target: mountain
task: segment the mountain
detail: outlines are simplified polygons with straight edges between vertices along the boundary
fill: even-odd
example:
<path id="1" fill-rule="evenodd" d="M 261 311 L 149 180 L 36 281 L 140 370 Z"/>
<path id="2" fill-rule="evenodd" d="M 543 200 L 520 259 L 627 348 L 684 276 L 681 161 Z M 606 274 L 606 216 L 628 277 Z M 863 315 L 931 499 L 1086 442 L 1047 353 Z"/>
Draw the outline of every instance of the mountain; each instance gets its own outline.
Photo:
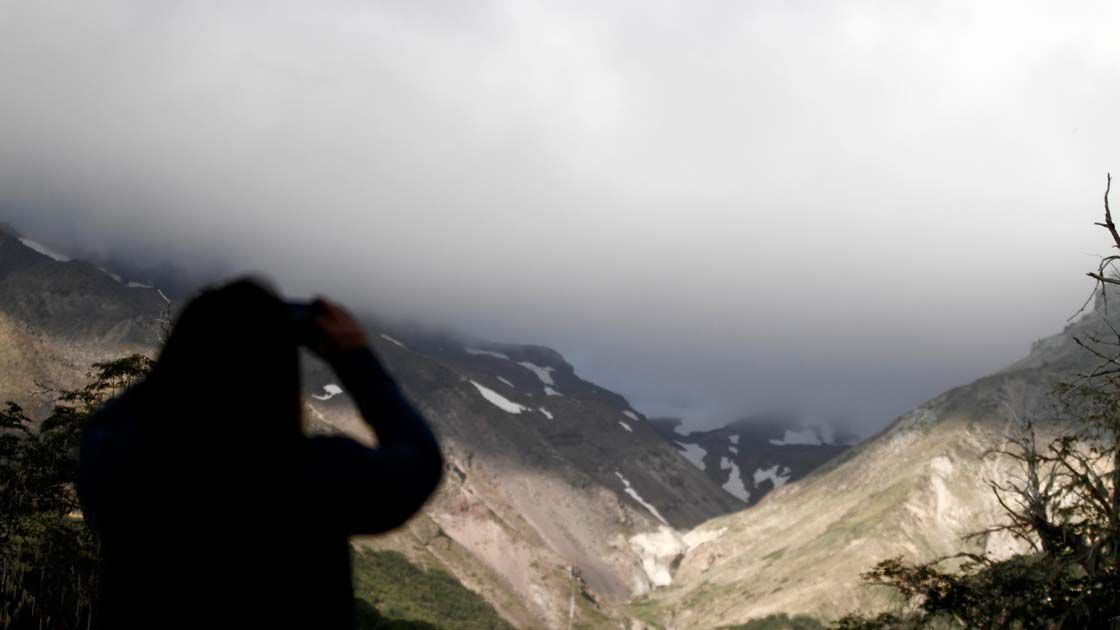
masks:
<path id="1" fill-rule="evenodd" d="M 716 483 L 751 507 L 771 491 L 806 476 L 815 469 L 843 452 L 856 441 L 854 435 L 838 434 L 832 427 L 807 425 L 787 414 L 771 413 L 748 417 L 714 430 L 684 433 L 681 429 L 681 420 L 673 418 L 650 419 L 650 423 L 666 439 L 675 445 L 684 456 Z"/>
<path id="2" fill-rule="evenodd" d="M 69 387 L 81 382 L 92 363 L 133 352 L 150 351 L 159 341 L 168 304 L 156 289 L 126 285 L 90 264 L 70 260 L 0 224 L 0 376 L 0 400 L 14 400 L 34 412 L 43 412 L 50 403 L 50 395 L 40 390 L 44 387 Z"/>
<path id="3" fill-rule="evenodd" d="M 1005 481 L 1019 472 L 1012 461 L 987 453 L 1025 418 L 1033 419 L 1044 438 L 1062 428 L 1051 395 L 1054 385 L 1096 366 L 1094 358 L 1076 344 L 1073 337 L 1102 336 L 1120 323 L 1117 312 L 1108 315 L 1099 296 L 1097 308 L 1057 335 L 1035 343 L 1028 357 L 994 374 L 945 393 L 902 416 L 881 433 L 851 449 L 801 480 L 778 488 L 750 510 L 715 518 L 686 535 L 702 542 L 682 551 L 670 584 L 637 604 L 643 615 L 669 627 L 708 628 L 743 622 L 775 613 L 805 614 L 826 620 L 850 611 L 876 611 L 889 607 L 893 600 L 885 589 L 863 585 L 858 575 L 881 560 L 901 555 L 910 561 L 927 561 L 966 549 L 1004 557 L 1022 549 L 1005 535 L 991 534 L 966 544 L 961 537 L 1003 522 L 1003 513 L 985 480 Z"/>
<path id="4" fill-rule="evenodd" d="M 559 353 L 541 346 L 491 343 L 399 330 L 371 322 L 370 333 L 374 348 L 407 394 L 431 420 L 442 441 L 448 466 L 445 483 L 423 512 L 407 526 L 389 535 L 355 541 L 361 549 L 398 552 L 417 565 L 444 571 L 481 596 L 517 628 L 616 627 L 631 617 L 623 604 L 667 581 L 668 570 L 657 536 L 669 536 L 680 546 L 681 532 L 743 506 L 693 466 L 619 395 L 581 379 Z M 0 400 L 16 400 L 33 411 L 46 409 L 51 397 L 39 387 L 62 388 L 81 383 L 91 363 L 131 352 L 155 353 L 170 309 L 163 292 L 57 253 L 6 228 L 0 232 Z M 310 357 L 305 361 L 306 415 L 313 431 L 346 433 L 370 442 L 374 439 L 327 367 Z"/>

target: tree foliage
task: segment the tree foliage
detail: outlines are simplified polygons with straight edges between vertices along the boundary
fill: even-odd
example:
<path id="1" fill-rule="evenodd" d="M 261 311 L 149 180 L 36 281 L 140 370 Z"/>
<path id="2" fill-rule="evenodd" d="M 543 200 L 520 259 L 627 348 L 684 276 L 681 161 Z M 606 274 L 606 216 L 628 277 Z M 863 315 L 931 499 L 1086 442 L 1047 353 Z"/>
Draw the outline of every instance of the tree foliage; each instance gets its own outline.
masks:
<path id="1" fill-rule="evenodd" d="M 513 630 L 485 599 L 465 587 L 453 576 L 438 568 L 421 568 L 411 562 L 402 553 L 390 551 L 355 550 L 352 554 L 353 579 L 355 590 L 358 627 L 374 629 L 410 628 L 427 629 L 450 627 L 465 630 Z"/>
<path id="2" fill-rule="evenodd" d="M 150 358 L 134 355 L 94 365 L 89 384 L 79 389 L 54 392 L 56 401 L 50 414 L 36 425 L 18 404 L 8 402 L 0 412 L 0 628 L 88 628 L 92 623 L 98 576 L 99 557 L 97 540 L 82 518 L 75 490 L 78 467 L 78 450 L 83 423 L 108 399 L 145 376 L 152 369 Z"/>

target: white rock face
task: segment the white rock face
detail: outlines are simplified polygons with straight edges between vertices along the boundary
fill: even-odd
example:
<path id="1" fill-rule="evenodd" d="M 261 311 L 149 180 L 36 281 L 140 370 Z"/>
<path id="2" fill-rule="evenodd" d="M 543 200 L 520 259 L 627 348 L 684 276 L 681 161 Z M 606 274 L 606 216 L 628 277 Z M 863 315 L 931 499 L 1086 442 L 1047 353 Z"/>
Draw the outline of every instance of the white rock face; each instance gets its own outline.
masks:
<path id="1" fill-rule="evenodd" d="M 472 380 L 471 383 L 487 401 L 506 412 L 513 414 L 519 414 L 528 410 L 528 408 L 512 401 L 511 401 L 500 394 Z"/>
<path id="2" fill-rule="evenodd" d="M 630 546 L 639 556 L 641 567 L 653 585 L 660 587 L 667 586 L 672 583 L 672 565 L 676 560 L 686 549 L 686 544 L 680 535 L 674 530 L 667 526 L 662 526 L 657 531 L 640 534 L 630 538 Z"/>
<path id="3" fill-rule="evenodd" d="M 656 531 L 636 535 L 630 539 L 631 548 L 638 554 L 642 569 L 654 586 L 660 587 L 669 586 L 672 582 L 672 566 L 681 555 L 694 548 L 719 539 L 726 532 L 726 528 L 712 529 L 699 528 L 684 534 L 666 526 L 662 526 Z"/>
<path id="4" fill-rule="evenodd" d="M 623 414 L 635 421 L 640 421 L 640 417 L 634 412 L 630 410 L 625 410 Z"/>
<path id="5" fill-rule="evenodd" d="M 622 421 L 619 421 L 619 423 L 623 429 L 627 431 L 628 432 L 633 432 L 633 429 L 626 423 Z"/>

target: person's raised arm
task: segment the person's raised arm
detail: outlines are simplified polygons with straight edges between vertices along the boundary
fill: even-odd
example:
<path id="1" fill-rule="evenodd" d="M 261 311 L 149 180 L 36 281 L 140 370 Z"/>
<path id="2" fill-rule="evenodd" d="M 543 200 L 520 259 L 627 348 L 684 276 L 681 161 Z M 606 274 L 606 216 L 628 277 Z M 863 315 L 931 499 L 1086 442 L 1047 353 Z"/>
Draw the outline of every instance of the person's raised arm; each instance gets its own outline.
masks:
<path id="1" fill-rule="evenodd" d="M 343 309 L 325 300 L 317 300 L 314 306 L 315 316 L 311 319 L 308 345 L 333 368 L 364 419 L 373 429 L 378 439 L 378 447 L 371 449 L 346 438 L 312 438 L 312 458 L 309 473 L 324 498 L 334 503 L 328 510 L 344 522 L 339 524 L 349 533 L 374 533 L 396 528 L 417 512 L 438 486 L 443 473 L 443 462 L 438 443 L 424 419 L 405 398 L 373 353 L 359 324 Z"/>

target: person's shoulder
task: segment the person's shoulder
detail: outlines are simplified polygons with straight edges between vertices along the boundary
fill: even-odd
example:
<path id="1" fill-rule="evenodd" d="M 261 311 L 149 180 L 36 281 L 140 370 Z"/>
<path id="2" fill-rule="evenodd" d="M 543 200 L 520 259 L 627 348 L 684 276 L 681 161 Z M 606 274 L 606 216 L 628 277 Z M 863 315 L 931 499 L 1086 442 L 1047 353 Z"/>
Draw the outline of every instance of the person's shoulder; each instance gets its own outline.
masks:
<path id="1" fill-rule="evenodd" d="M 345 451 L 368 450 L 369 448 L 356 440 L 344 435 L 316 435 L 305 438 L 306 449 L 313 454 L 328 454 L 334 452 Z"/>
<path id="2" fill-rule="evenodd" d="M 88 447 L 94 447 L 113 436 L 126 432 L 134 431 L 138 415 L 139 400 L 144 396 L 143 388 L 138 385 L 107 401 L 96 411 L 92 415 L 86 424 L 83 433 L 83 446 Z"/>

